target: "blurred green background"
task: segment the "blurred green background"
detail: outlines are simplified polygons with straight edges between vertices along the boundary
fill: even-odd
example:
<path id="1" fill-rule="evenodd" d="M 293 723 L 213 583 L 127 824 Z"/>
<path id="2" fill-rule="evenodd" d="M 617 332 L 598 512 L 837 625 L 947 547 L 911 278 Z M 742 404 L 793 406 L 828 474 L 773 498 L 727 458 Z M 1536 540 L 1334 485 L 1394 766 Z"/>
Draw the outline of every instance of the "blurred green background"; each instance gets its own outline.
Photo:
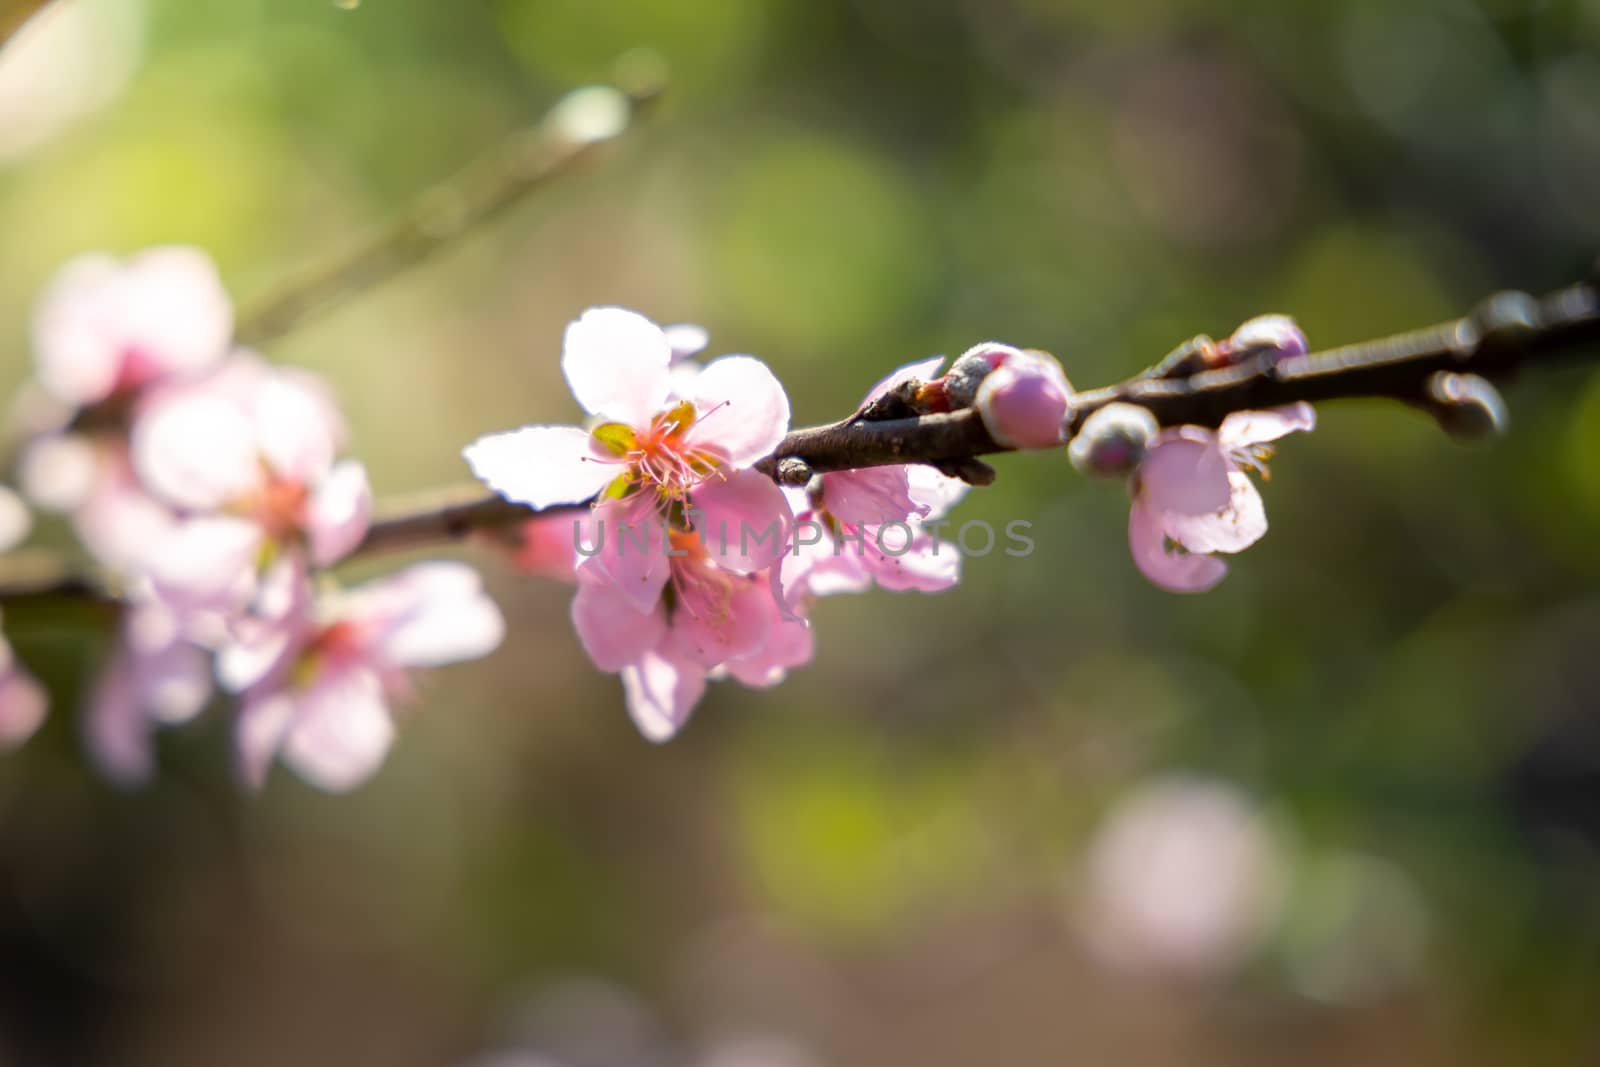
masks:
<path id="1" fill-rule="evenodd" d="M 1572 367 L 1514 385 L 1512 434 L 1486 451 L 1454 447 L 1421 415 L 1371 403 L 1328 406 L 1317 434 L 1284 442 L 1265 493 L 1274 529 L 1214 594 L 1178 599 L 1147 586 L 1126 557 L 1126 496 L 1081 483 L 1060 455 L 1003 457 L 998 485 L 968 497 L 956 519 L 1031 520 L 1037 553 L 971 559 L 955 592 L 838 598 L 817 607 L 818 659 L 771 693 L 717 685 L 679 741 L 653 748 L 629 725 L 615 680 L 589 670 L 566 621 L 567 591 L 477 556 L 514 630 L 493 658 L 431 675 L 387 767 L 354 796 L 327 798 L 279 771 L 262 797 L 243 797 L 227 777 L 227 713 L 162 735 L 160 781 L 128 795 L 95 779 L 80 756 L 73 705 L 105 637 L 61 628 L 8 634 L 58 694 L 47 730 L 0 768 L 0 1063 L 808 1067 L 812 1065 L 1594 1063 L 1600 1046 L 1600 377 Z M 576 414 L 556 366 L 562 326 L 586 306 L 613 303 L 710 328 L 713 352 L 756 352 L 786 381 L 798 424 L 838 418 L 889 367 L 991 338 L 1055 351 L 1080 387 L 1121 379 L 1197 331 L 1219 336 L 1259 311 L 1292 313 L 1320 347 L 1454 316 L 1496 287 L 1553 288 L 1587 271 L 1600 239 L 1600 7 L 1594 0 L 1203 4 L 1194 0 L 365 0 L 63 0 L 0 56 L 0 386 L 28 376 L 28 309 L 53 269 L 75 252 L 190 241 L 211 250 L 241 301 L 342 248 L 634 48 L 657 52 L 673 73 L 661 110 L 626 146 L 419 269 L 303 327 L 268 354 L 324 372 L 340 392 L 380 496 L 463 482 L 459 447 L 481 432 Z"/>

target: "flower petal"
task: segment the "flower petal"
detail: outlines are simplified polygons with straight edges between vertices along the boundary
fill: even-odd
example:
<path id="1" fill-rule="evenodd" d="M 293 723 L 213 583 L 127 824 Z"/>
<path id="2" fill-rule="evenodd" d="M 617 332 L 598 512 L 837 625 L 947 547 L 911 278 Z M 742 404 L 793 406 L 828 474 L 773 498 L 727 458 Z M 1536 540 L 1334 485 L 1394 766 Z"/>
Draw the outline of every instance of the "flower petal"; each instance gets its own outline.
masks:
<path id="1" fill-rule="evenodd" d="M 176 506 L 200 511 L 214 510 L 253 491 L 261 482 L 259 455 L 250 420 L 232 397 L 219 390 L 186 390 L 157 400 L 138 417 L 132 431 L 132 462 L 140 480 L 159 497 Z"/>
<path id="2" fill-rule="evenodd" d="M 378 675 L 366 669 L 332 671 L 299 694 L 297 711 L 284 736 L 282 748 L 283 760 L 312 785 L 329 792 L 345 792 L 365 782 L 382 765 L 396 733 Z"/>
<path id="3" fill-rule="evenodd" d="M 766 364 L 750 356 L 730 356 L 711 361 L 689 386 L 699 418 L 686 436 L 691 444 L 715 450 L 734 468 L 748 467 L 773 452 L 788 430 L 791 406 L 781 384 Z"/>
<path id="4" fill-rule="evenodd" d="M 639 493 L 629 498 L 605 502 L 592 510 L 594 535 L 587 542 L 593 553 L 579 569 L 580 575 L 587 572 L 607 578 L 624 594 L 636 612 L 644 613 L 654 609 L 670 576 L 665 527 L 649 494 Z"/>
<path id="5" fill-rule="evenodd" d="M 258 454 L 278 477 L 305 484 L 312 484 L 325 477 L 345 437 L 344 423 L 325 383 L 315 375 L 287 369 L 275 369 L 257 385 L 247 400 Z"/>
<path id="6" fill-rule="evenodd" d="M 1235 471 L 1230 473 L 1231 498 L 1226 508 L 1208 515 L 1185 515 L 1169 512 L 1162 516 L 1166 535 L 1193 553 L 1237 553 L 1258 541 L 1267 531 L 1268 526 L 1261 494 L 1245 473 Z"/>
<path id="7" fill-rule="evenodd" d="M 965 496 L 969 488 L 968 484 L 957 478 L 948 476 L 931 467 L 920 464 L 914 464 L 907 467 L 909 496 L 922 512 L 923 521 L 933 521 L 941 518 Z"/>
<path id="8" fill-rule="evenodd" d="M 566 328 L 561 364 L 567 381 L 577 401 L 588 413 L 642 427 L 664 406 L 670 386 L 671 343 L 662 329 L 641 314 L 618 307 L 591 308 Z"/>
<path id="9" fill-rule="evenodd" d="M 7 552 L 23 542 L 32 530 L 33 524 L 32 515 L 19 494 L 4 486 L 0 486 L 0 553 Z"/>
<path id="10" fill-rule="evenodd" d="M 127 265 L 125 301 L 124 343 L 138 351 L 163 374 L 190 374 L 217 362 L 227 354 L 233 327 L 233 307 L 212 260 L 198 248 L 166 246 L 149 249 L 132 258 Z"/>
<path id="11" fill-rule="evenodd" d="M 747 469 L 711 479 L 697 487 L 691 494 L 696 528 L 711 557 L 720 567 L 738 574 L 748 574 L 765 568 L 782 554 L 792 517 L 788 501 L 780 488 L 770 479 L 756 471 Z"/>
<path id="12" fill-rule="evenodd" d="M 896 465 L 826 473 L 822 475 L 823 497 L 827 511 L 841 521 L 854 524 L 876 524 L 905 520 L 914 513 L 920 517 L 931 510 L 913 500 L 910 493 L 910 475 L 907 465 Z"/>
<path id="13" fill-rule="evenodd" d="M 248 600 L 255 588 L 257 566 L 263 541 L 261 528 L 248 520 L 229 517 L 205 517 L 179 522 L 146 560 L 147 571 L 159 597 L 177 610 L 235 610 Z"/>
<path id="14" fill-rule="evenodd" d="M 557 504 L 578 503 L 591 499 L 619 473 L 619 466 L 598 456 L 591 448 L 589 434 L 573 426 L 530 426 L 518 430 L 481 437 L 462 452 L 474 475 L 506 499 L 542 509 Z"/>
<path id="15" fill-rule="evenodd" d="M 387 626 L 377 648 L 385 663 L 408 667 L 433 667 L 480 658 L 498 648 L 505 634 L 505 622 L 498 608 L 484 591 L 477 571 L 468 564 L 452 561 L 435 561 L 414 565 L 395 575 L 370 584 L 379 590 L 393 590 L 404 607 Z"/>
<path id="16" fill-rule="evenodd" d="M 603 577 L 581 578 L 570 609 L 571 618 L 584 649 L 599 670 L 614 673 L 636 663 L 659 644 L 666 632 L 665 608 L 658 603 L 651 611 L 641 613 L 622 590 Z"/>
<path id="17" fill-rule="evenodd" d="M 875 540 L 879 531 L 868 531 L 868 537 L 874 539 L 861 559 L 873 579 L 881 588 L 891 591 L 939 592 L 954 586 L 959 582 L 961 566 L 960 552 L 955 544 L 938 540 L 927 532 L 918 530 L 906 548 L 899 556 L 879 550 Z M 883 532 L 884 542 L 890 549 L 897 550 L 905 543 L 903 531 L 891 529 Z"/>
<path id="18" fill-rule="evenodd" d="M 363 464 L 355 460 L 345 460 L 336 464 L 317 487 L 307 506 L 306 523 L 312 559 L 317 566 L 327 566 L 344 557 L 358 545 L 369 529 L 372 506 L 372 493 Z"/>
<path id="19" fill-rule="evenodd" d="M 683 323 L 665 326 L 663 332 L 670 346 L 672 363 L 676 363 L 693 356 L 706 348 L 709 342 L 709 334 L 705 328 L 696 324 Z"/>
<path id="20" fill-rule="evenodd" d="M 1242 450 L 1252 445 L 1273 441 L 1292 432 L 1313 430 L 1316 422 L 1315 410 L 1309 403 L 1299 402 L 1294 404 L 1258 411 L 1242 411 L 1231 414 L 1224 419 L 1217 433 L 1222 448 L 1230 452 Z"/>
<path id="21" fill-rule="evenodd" d="M 672 620 L 675 646 L 685 655 L 707 669 L 757 652 L 766 642 L 772 621 L 772 595 L 765 582 L 741 581 L 733 590 L 727 601 L 717 612 L 697 616 L 689 599 L 680 600 Z"/>
<path id="22" fill-rule="evenodd" d="M 1215 436 L 1206 431 L 1184 426 L 1180 431 L 1167 431 L 1160 435 L 1148 452 L 1138 474 L 1140 492 L 1155 510 L 1196 515 L 1213 513 L 1227 506 L 1231 496 L 1228 474 L 1234 467 L 1218 446 Z"/>
<path id="23" fill-rule="evenodd" d="M 654 743 L 670 740 L 687 721 L 706 689 L 706 672 L 699 665 L 651 651 L 639 663 L 622 671 L 621 678 L 629 714 L 643 735 Z"/>
<path id="24" fill-rule="evenodd" d="M 150 779 L 154 764 L 151 723 L 142 706 L 133 660 L 126 648 L 119 648 L 94 686 L 83 720 L 83 738 L 90 759 L 99 771 L 117 785 L 128 787 L 140 785 Z"/>
<path id="25" fill-rule="evenodd" d="M 70 260 L 59 270 L 39 300 L 33 323 L 33 342 L 39 378 L 47 393 L 73 406 L 100 401 L 114 389 L 122 356 L 117 339 L 116 308 L 120 301 L 117 292 L 123 268 L 113 256 L 93 253 Z"/>
<path id="26" fill-rule="evenodd" d="M 1206 591 L 1218 584 L 1226 574 L 1227 565 L 1215 556 L 1173 552 L 1167 547 L 1161 514 L 1154 510 L 1145 498 L 1136 498 L 1130 512 L 1129 531 L 1130 552 L 1136 565 L 1149 581 L 1165 590 L 1181 593 Z"/>
<path id="27" fill-rule="evenodd" d="M 33 735 L 44 721 L 48 707 L 48 696 L 43 687 L 12 659 L 9 647 L 0 641 L 4 663 L 0 671 L 0 750 L 19 746 Z"/>

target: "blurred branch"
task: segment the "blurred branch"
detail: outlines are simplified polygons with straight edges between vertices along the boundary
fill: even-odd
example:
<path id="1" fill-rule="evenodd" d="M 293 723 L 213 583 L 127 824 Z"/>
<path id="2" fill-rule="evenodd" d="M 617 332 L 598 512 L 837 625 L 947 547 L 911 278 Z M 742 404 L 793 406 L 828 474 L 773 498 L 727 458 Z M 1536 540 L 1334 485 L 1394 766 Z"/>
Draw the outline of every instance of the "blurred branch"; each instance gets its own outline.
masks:
<path id="1" fill-rule="evenodd" d="M 51 0 L 7 0 L 0 12 L 0 49 L 4 46 L 28 20 L 48 4 Z"/>
<path id="2" fill-rule="evenodd" d="M 496 149 L 450 179 L 422 194 L 400 218 L 334 260 L 296 276 L 241 313 L 238 334 L 240 342 L 256 346 L 283 336 L 305 321 L 421 262 L 465 233 L 501 214 L 533 192 L 581 168 L 605 146 L 635 127 L 642 112 L 658 98 L 663 86 L 659 65 L 642 56 L 626 64 L 624 87 L 595 86 L 577 90 L 564 97 L 536 124 L 511 136 Z"/>
<path id="3" fill-rule="evenodd" d="M 1161 425 L 1217 425 L 1231 413 L 1295 403 L 1354 398 L 1386 398 L 1429 411 L 1452 429 L 1452 406 L 1487 395 L 1499 400 L 1490 382 L 1506 379 L 1525 367 L 1600 355 L 1600 288 L 1590 281 L 1538 298 L 1515 292 L 1496 294 L 1464 318 L 1372 341 L 1280 360 L 1261 354 L 1234 366 L 1169 376 L 1144 372 L 1119 384 L 1078 393 L 1066 424 L 1069 438 L 1090 414 L 1114 402 L 1134 403 L 1151 411 Z M 758 468 L 779 481 L 801 485 L 814 473 L 904 463 L 926 463 L 988 480 L 978 456 L 1011 450 L 993 441 L 975 409 L 877 421 L 856 414 L 838 423 L 792 431 Z M 540 512 L 473 487 L 385 507 L 355 552 L 354 557 L 462 541 L 475 533 L 510 527 L 541 515 L 581 512 L 585 505 L 569 505 Z M 105 596 L 83 579 L 66 576 L 14 585 L 0 582 L 0 599 L 9 609 L 16 599 Z M 1440 387 L 1441 381 L 1481 383 L 1482 392 Z"/>

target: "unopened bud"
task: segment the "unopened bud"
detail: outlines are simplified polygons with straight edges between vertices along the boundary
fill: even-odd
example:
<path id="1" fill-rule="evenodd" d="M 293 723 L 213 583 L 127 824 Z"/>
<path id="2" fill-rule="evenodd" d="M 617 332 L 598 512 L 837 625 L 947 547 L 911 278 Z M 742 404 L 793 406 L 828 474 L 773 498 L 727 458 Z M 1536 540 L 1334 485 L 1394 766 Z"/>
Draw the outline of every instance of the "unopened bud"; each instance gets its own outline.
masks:
<path id="1" fill-rule="evenodd" d="M 991 437 L 1000 444 L 1015 448 L 1050 448 L 1065 441 L 1065 420 L 1071 405 L 1072 389 L 1059 363 L 1046 353 L 1034 350 L 1012 351 L 980 383 L 975 404 Z"/>
<path id="2" fill-rule="evenodd" d="M 1239 326 L 1225 344 L 1233 352 L 1240 355 L 1251 352 L 1274 351 L 1281 358 L 1307 354 L 1310 346 L 1304 334 L 1292 318 L 1281 314 L 1267 314 L 1252 318 Z"/>
<path id="3" fill-rule="evenodd" d="M 1088 477 L 1104 479 L 1119 479 L 1132 474 L 1140 465 L 1151 443 L 1159 432 L 1159 426 L 1153 414 L 1145 408 L 1127 403 L 1112 403 L 1090 414 L 1069 446 L 1069 458 L 1078 471 Z"/>
<path id="4" fill-rule="evenodd" d="M 1022 354 L 1020 349 L 993 341 L 978 344 L 970 348 L 957 359 L 941 381 L 951 409 L 970 407 L 976 402 L 979 388 L 985 378 L 997 368 L 1012 358 Z"/>
<path id="5" fill-rule="evenodd" d="M 1507 428 L 1509 416 L 1503 397 L 1493 384 L 1478 375 L 1437 372 L 1429 378 L 1427 388 L 1429 408 L 1442 429 L 1454 440 L 1465 442 L 1481 441 L 1501 435 Z"/>

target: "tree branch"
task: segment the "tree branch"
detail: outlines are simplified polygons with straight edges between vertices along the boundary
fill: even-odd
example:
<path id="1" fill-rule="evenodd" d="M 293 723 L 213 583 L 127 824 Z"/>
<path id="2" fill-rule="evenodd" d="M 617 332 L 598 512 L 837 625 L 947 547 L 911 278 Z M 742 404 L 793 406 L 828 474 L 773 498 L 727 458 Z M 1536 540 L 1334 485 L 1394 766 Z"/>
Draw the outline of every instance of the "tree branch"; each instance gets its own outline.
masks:
<path id="1" fill-rule="evenodd" d="M 1384 338 L 1278 361 L 1265 354 L 1231 366 L 1170 378 L 1139 374 L 1119 384 L 1077 393 L 1067 424 L 1069 438 L 1090 414 L 1115 401 L 1146 407 L 1162 426 L 1191 425 L 1216 426 L 1232 412 L 1349 398 L 1386 398 L 1429 410 L 1438 406 L 1431 385 L 1440 371 L 1501 381 L 1525 367 L 1600 355 L 1600 288 L 1588 281 L 1540 298 L 1514 292 L 1497 294 L 1464 318 Z M 837 423 L 792 431 L 757 468 L 783 482 L 802 482 L 813 473 L 904 463 L 966 464 L 981 456 L 1010 450 L 992 440 L 976 410 L 872 421 L 854 415 Z M 476 533 L 511 527 L 541 515 L 581 512 L 586 505 L 572 505 L 540 512 L 470 487 L 385 508 L 351 558 L 458 542 Z M 0 584 L 0 601 L 9 604 L 16 595 L 78 597 L 95 589 L 78 578 L 65 575 L 54 585 L 35 582 L 17 590 Z"/>
<path id="2" fill-rule="evenodd" d="M 1537 299 L 1523 293 L 1499 293 L 1464 318 L 1394 336 L 1276 361 L 1265 355 L 1234 366 L 1171 379 L 1136 376 L 1120 384 L 1078 393 L 1067 425 L 1069 437 L 1091 413 L 1118 400 L 1148 408 L 1162 426 L 1191 425 L 1216 426 L 1232 412 L 1347 398 L 1386 398 L 1425 408 L 1432 407 L 1429 381 L 1439 372 L 1478 375 L 1490 380 L 1504 380 L 1523 367 L 1600 354 L 1600 289 L 1586 282 Z M 993 441 L 975 409 L 881 421 L 862 421 L 853 416 L 836 423 L 792 431 L 757 469 L 782 481 L 805 480 L 798 475 L 903 463 L 946 464 L 1011 450 Z M 540 513 L 481 492 L 475 497 L 457 495 L 448 506 L 396 513 L 376 523 L 357 552 L 375 552 L 464 539 L 471 532 L 526 521 Z"/>

